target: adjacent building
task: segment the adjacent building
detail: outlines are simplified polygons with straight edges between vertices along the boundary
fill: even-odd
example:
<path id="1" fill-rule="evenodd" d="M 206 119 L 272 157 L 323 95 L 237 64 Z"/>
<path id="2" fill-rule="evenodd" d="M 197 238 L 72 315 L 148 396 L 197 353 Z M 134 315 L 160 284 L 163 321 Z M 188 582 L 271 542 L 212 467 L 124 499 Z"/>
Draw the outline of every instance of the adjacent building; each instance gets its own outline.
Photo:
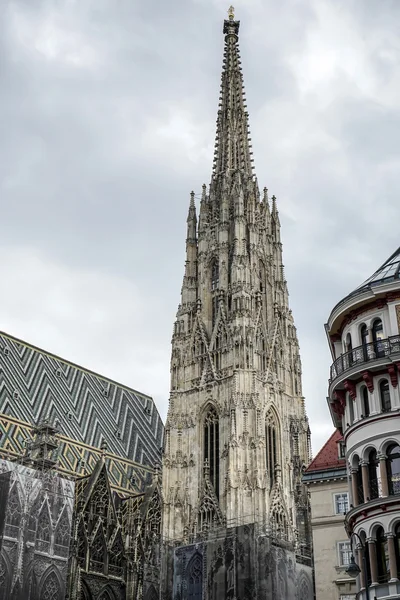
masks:
<path id="1" fill-rule="evenodd" d="M 365 599 L 367 586 L 370 598 L 400 598 L 400 407 L 399 380 L 400 356 L 400 249 L 398 249 L 372 276 L 335 306 L 329 317 L 326 329 L 333 360 L 331 368 L 328 399 L 334 424 L 343 432 L 349 481 L 350 506 L 345 518 L 345 526 L 362 574 L 358 577 L 359 593 L 357 598 Z"/>
<path id="2" fill-rule="evenodd" d="M 5 333 L 0 333 L 0 457 L 7 459 L 17 459 L 23 455 L 30 442 L 32 426 L 46 419 L 59 429 L 58 471 L 68 477 L 90 474 L 100 456 L 103 443 L 107 444 L 107 456 L 112 487 L 122 493 L 141 492 L 146 482 L 150 481 L 154 465 L 160 462 L 163 433 L 163 425 L 153 399 L 148 396 L 77 365 Z"/>
<path id="3" fill-rule="evenodd" d="M 342 433 L 337 428 L 304 472 L 303 481 L 308 487 L 310 498 L 314 561 L 314 569 L 316 600 L 355 600 L 356 585 L 354 579 L 348 576 L 345 571 L 350 561 L 351 553 L 350 541 L 344 528 L 344 518 L 349 509 L 349 497 L 344 443 Z"/>
<path id="4" fill-rule="evenodd" d="M 186 262 L 180 301 L 172 341 L 170 401 L 166 425 L 163 461 L 163 539 L 171 546 L 164 573 L 163 598 L 198 599 L 237 598 L 312 599 L 313 593 L 310 554 L 309 506 L 307 492 L 301 482 L 302 470 L 310 458 L 310 432 L 302 393 L 300 353 L 295 324 L 289 305 L 287 284 L 283 266 L 279 215 L 275 195 L 270 200 L 266 188 L 260 193 L 253 167 L 252 150 L 238 41 L 239 24 L 230 8 L 228 19 L 224 23 L 224 52 L 213 169 L 209 189 L 203 184 L 198 218 L 195 193 L 191 193 L 187 221 Z"/>

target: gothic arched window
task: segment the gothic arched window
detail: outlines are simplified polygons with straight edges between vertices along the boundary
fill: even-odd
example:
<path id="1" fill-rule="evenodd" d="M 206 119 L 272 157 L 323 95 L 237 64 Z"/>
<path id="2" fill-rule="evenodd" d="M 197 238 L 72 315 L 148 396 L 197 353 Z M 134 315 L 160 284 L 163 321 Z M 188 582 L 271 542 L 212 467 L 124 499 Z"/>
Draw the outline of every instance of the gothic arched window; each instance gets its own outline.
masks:
<path id="1" fill-rule="evenodd" d="M 202 558 L 199 553 L 194 555 L 189 564 L 187 570 L 188 576 L 187 580 L 188 586 L 188 600 L 202 600 Z"/>
<path id="2" fill-rule="evenodd" d="M 71 529 L 71 525 L 68 517 L 67 508 L 65 507 L 60 517 L 56 527 L 54 541 L 54 554 L 59 556 L 68 557 L 68 552 Z"/>
<path id="3" fill-rule="evenodd" d="M 276 474 L 276 467 L 279 463 L 279 436 L 278 434 L 279 430 L 276 416 L 273 411 L 270 410 L 267 414 L 266 419 L 265 433 L 266 439 L 266 462 L 269 480 L 271 489 L 275 482 Z"/>
<path id="4" fill-rule="evenodd" d="M 218 288 L 219 284 L 219 266 L 217 260 L 212 261 L 211 270 L 211 290 L 214 291 Z"/>
<path id="5" fill-rule="evenodd" d="M 382 380 L 379 385 L 379 386 L 381 409 L 382 412 L 390 412 L 391 408 L 391 402 L 390 395 L 389 384 L 387 380 Z"/>
<path id="6" fill-rule="evenodd" d="M 204 421 L 204 462 L 207 461 L 209 468 L 209 473 L 210 481 L 213 486 L 217 498 L 219 498 L 219 420 L 215 407 L 210 407 L 207 412 Z"/>
<path id="7" fill-rule="evenodd" d="M 120 532 L 118 533 L 114 541 L 111 551 L 109 555 L 109 574 L 115 576 L 120 577 L 122 574 L 123 549 L 123 543 Z"/>
<path id="8" fill-rule="evenodd" d="M 92 543 L 90 547 L 90 569 L 95 572 L 104 573 L 104 566 L 106 551 L 106 546 L 104 537 L 101 525 L 100 525 L 96 534 L 95 538 Z"/>
<path id="9" fill-rule="evenodd" d="M 7 502 L 6 523 L 6 535 L 13 538 L 18 538 L 18 532 L 21 521 L 22 509 L 18 491 L 17 483 L 15 482 L 11 489 Z"/>
<path id="10" fill-rule="evenodd" d="M 41 600 L 61 600 L 61 592 L 59 582 L 57 577 L 55 573 L 51 572 L 47 577 L 42 587 L 40 596 Z"/>
<path id="11" fill-rule="evenodd" d="M 37 545 L 37 549 L 43 552 L 49 552 L 50 550 L 51 535 L 52 529 L 49 511 L 47 503 L 45 502 L 41 510 L 39 515 L 37 528 L 36 533 Z"/>

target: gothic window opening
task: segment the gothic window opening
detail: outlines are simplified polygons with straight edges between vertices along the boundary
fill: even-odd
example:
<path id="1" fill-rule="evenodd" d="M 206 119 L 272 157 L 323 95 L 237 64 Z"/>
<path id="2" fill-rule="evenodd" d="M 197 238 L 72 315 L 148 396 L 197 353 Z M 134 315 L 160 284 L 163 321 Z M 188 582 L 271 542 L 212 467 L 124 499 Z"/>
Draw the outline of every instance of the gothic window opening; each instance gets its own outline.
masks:
<path id="1" fill-rule="evenodd" d="M 218 289 L 219 283 L 219 268 L 218 261 L 214 260 L 211 267 L 211 290 L 214 291 Z"/>
<path id="2" fill-rule="evenodd" d="M 111 551 L 109 555 L 109 574 L 114 576 L 121 577 L 122 575 L 123 551 L 123 543 L 122 538 L 120 533 L 118 533 L 114 541 Z"/>
<path id="3" fill-rule="evenodd" d="M 213 486 L 217 498 L 219 498 L 219 420 L 215 407 L 210 407 L 204 420 L 204 463 L 207 461 L 209 469 L 209 475 L 210 481 Z"/>
<path id="4" fill-rule="evenodd" d="M 106 516 L 108 511 L 109 497 L 107 483 L 105 475 L 103 471 L 99 477 L 92 495 L 90 505 L 90 509 L 93 515 L 100 516 Z"/>
<path id="5" fill-rule="evenodd" d="M 104 573 L 104 565 L 106 553 L 106 546 L 104 537 L 101 525 L 98 530 L 90 548 L 90 569 L 95 572 Z"/>
<path id="6" fill-rule="evenodd" d="M 387 380 L 382 380 L 379 385 L 379 386 L 381 409 L 382 412 L 390 412 L 391 408 L 391 402 L 390 395 L 389 384 Z"/>
<path id="7" fill-rule="evenodd" d="M 276 418 L 272 411 L 267 414 L 265 431 L 266 439 L 266 463 L 270 487 L 271 489 L 275 483 L 276 475 L 276 468 L 279 463 L 279 452 L 278 447 L 279 443 L 278 428 Z"/>
<path id="8" fill-rule="evenodd" d="M 58 556 L 68 557 L 69 539 L 70 539 L 71 525 L 68 517 L 67 508 L 65 507 L 63 511 L 56 527 L 54 539 L 54 554 Z"/>
<path id="9" fill-rule="evenodd" d="M 37 549 L 43 552 L 50 552 L 51 536 L 52 528 L 48 506 L 46 502 L 45 502 L 39 515 L 37 528 L 36 535 L 37 545 Z"/>
<path id="10" fill-rule="evenodd" d="M 19 497 L 17 483 L 14 483 L 10 492 L 7 503 L 6 521 L 6 525 L 5 532 L 7 536 L 14 538 L 18 537 L 19 526 L 21 521 L 22 511 L 21 503 Z"/>
<path id="11" fill-rule="evenodd" d="M 47 577 L 42 588 L 41 594 L 40 596 L 41 600 L 61 600 L 61 592 L 59 582 L 56 574 L 52 571 Z"/>
<path id="12" fill-rule="evenodd" d="M 287 521 L 283 510 L 277 509 L 272 510 L 272 522 L 274 529 L 274 534 L 280 539 L 287 539 L 288 535 L 287 525 Z"/>
<path id="13" fill-rule="evenodd" d="M 188 600 L 202 600 L 202 570 L 203 572 L 202 557 L 198 554 L 196 554 L 189 563 L 188 568 Z"/>

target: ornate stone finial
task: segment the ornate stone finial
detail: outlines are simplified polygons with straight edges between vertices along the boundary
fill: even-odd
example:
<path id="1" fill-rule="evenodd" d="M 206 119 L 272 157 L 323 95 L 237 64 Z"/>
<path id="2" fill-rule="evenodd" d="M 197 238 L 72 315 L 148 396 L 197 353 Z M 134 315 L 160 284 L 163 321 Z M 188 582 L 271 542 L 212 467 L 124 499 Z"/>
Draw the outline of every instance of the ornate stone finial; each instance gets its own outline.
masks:
<path id="1" fill-rule="evenodd" d="M 105 439 L 103 439 L 101 445 L 101 449 L 103 456 L 107 452 L 108 446 L 108 445 Z"/>
<path id="2" fill-rule="evenodd" d="M 190 207 L 194 207 L 195 205 L 195 193 L 193 190 L 190 194 Z"/>
<path id="3" fill-rule="evenodd" d="M 235 17 L 234 12 L 234 7 L 231 5 L 228 10 L 228 16 L 229 20 L 234 20 Z"/>

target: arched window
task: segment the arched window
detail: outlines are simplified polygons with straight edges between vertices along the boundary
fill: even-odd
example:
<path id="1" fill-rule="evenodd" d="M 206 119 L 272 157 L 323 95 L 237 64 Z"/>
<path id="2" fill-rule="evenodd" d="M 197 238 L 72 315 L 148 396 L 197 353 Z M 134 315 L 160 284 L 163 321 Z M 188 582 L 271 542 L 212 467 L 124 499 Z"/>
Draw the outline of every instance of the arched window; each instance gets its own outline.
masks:
<path id="1" fill-rule="evenodd" d="M 369 585 L 370 585 L 372 580 L 371 579 L 370 559 L 369 554 L 369 545 L 367 541 L 365 532 L 363 530 L 360 535 L 361 541 L 362 539 L 362 544 L 364 549 L 364 553 L 366 561 L 366 571 L 367 569 L 366 577 L 368 584 Z M 362 566 L 360 565 L 364 572 L 364 563 Z"/>
<path id="2" fill-rule="evenodd" d="M 42 587 L 42 590 L 40 596 L 41 600 L 61 600 L 61 592 L 59 582 L 57 577 L 55 573 L 51 572 L 47 577 Z"/>
<path id="3" fill-rule="evenodd" d="M 214 260 L 211 266 L 211 290 L 214 291 L 218 288 L 219 284 L 219 266 L 217 260 Z"/>
<path id="4" fill-rule="evenodd" d="M 267 415 L 266 420 L 265 434 L 266 438 L 266 463 L 270 486 L 271 489 L 274 484 L 276 477 L 276 468 L 279 463 L 279 444 L 278 425 L 275 414 L 270 410 Z"/>
<path id="5" fill-rule="evenodd" d="M 212 483 L 217 498 L 219 498 L 219 422 L 217 413 L 214 407 L 210 407 L 204 419 L 204 462 L 208 461 L 210 482 Z"/>
<path id="6" fill-rule="evenodd" d="M 187 580 L 188 588 L 188 600 L 202 600 L 202 558 L 200 554 L 196 553 L 193 557 L 189 563 L 187 571 L 188 575 L 188 582 Z"/>
<path id="7" fill-rule="evenodd" d="M 6 521 L 5 534 L 10 537 L 17 538 L 18 536 L 19 527 L 21 522 L 22 510 L 18 492 L 18 485 L 16 481 L 12 487 L 8 497 L 7 504 Z"/>
<path id="8" fill-rule="evenodd" d="M 396 495 L 400 494 L 400 445 L 394 444 L 388 447 L 386 463 L 387 467 L 387 473 L 389 488 L 389 495 Z"/>
<path id="9" fill-rule="evenodd" d="M 369 393 L 367 387 L 363 386 L 361 390 L 361 403 L 362 415 L 365 417 L 369 417 L 370 413 L 369 397 Z"/>
<path id="10" fill-rule="evenodd" d="M 51 533 L 52 527 L 47 503 L 44 503 L 38 519 L 37 532 L 36 530 L 37 549 L 43 552 L 49 552 L 50 550 Z"/>
<path id="11" fill-rule="evenodd" d="M 123 547 L 123 543 L 122 538 L 120 533 L 118 533 L 113 544 L 111 551 L 109 555 L 109 567 L 108 571 L 109 575 L 120 577 L 122 576 Z"/>
<path id="12" fill-rule="evenodd" d="M 363 356 L 365 361 L 368 360 L 368 329 L 366 325 L 367 324 L 363 324 L 360 329 L 361 343 L 362 343 L 363 351 Z"/>
<path id="13" fill-rule="evenodd" d="M 107 588 L 105 588 L 102 592 L 98 599 L 99 600 L 113 600 L 114 598 L 114 594 Z"/>
<path id="14" fill-rule="evenodd" d="M 389 384 L 387 380 L 382 380 L 379 385 L 380 398 L 381 410 L 383 412 L 390 412 L 391 408 L 391 401 L 390 397 Z"/>
<path id="15" fill-rule="evenodd" d="M 101 525 L 100 525 L 96 534 L 95 538 L 92 543 L 90 547 L 90 570 L 101 573 L 104 573 L 104 567 L 106 551 L 106 546 L 104 537 Z"/>
<path id="16" fill-rule="evenodd" d="M 384 356 L 384 348 L 382 340 L 383 340 L 383 325 L 381 319 L 376 319 L 373 324 L 372 329 L 372 335 L 374 346 L 374 350 L 376 357 L 380 357 Z"/>
<path id="17" fill-rule="evenodd" d="M 390 579 L 389 558 L 388 543 L 382 527 L 378 527 L 376 534 L 376 551 L 377 555 L 378 577 L 378 582 L 381 583 L 386 582 Z"/>
<path id="18" fill-rule="evenodd" d="M 358 503 L 361 504 L 365 502 L 364 496 L 364 492 L 362 478 L 362 472 L 360 463 L 358 457 L 357 460 L 357 471 L 351 476 L 355 476 L 356 478 L 358 497 Z"/>
<path id="19" fill-rule="evenodd" d="M 370 500 L 375 499 L 379 497 L 378 478 L 378 473 L 379 461 L 377 458 L 377 453 L 375 449 L 374 449 L 369 452 L 368 461 L 369 480 L 370 496 Z"/>
<path id="20" fill-rule="evenodd" d="M 54 541 L 54 554 L 60 556 L 67 557 L 68 555 L 69 542 L 71 530 L 70 522 L 68 517 L 67 508 L 65 507 L 57 524 L 55 532 Z"/>
<path id="21" fill-rule="evenodd" d="M 395 528 L 395 542 L 396 558 L 397 570 L 398 576 L 400 573 L 400 523 L 398 523 Z"/>
<path id="22" fill-rule="evenodd" d="M 346 341 L 345 345 L 346 347 L 345 351 L 347 355 L 348 359 L 348 363 L 350 367 L 353 363 L 352 344 L 352 340 L 351 335 L 349 332 L 346 337 Z"/>
<path id="23" fill-rule="evenodd" d="M 349 423 L 351 425 L 353 424 L 354 420 L 354 408 L 353 401 L 349 394 L 347 392 L 346 397 L 346 403 L 348 407 Z"/>

